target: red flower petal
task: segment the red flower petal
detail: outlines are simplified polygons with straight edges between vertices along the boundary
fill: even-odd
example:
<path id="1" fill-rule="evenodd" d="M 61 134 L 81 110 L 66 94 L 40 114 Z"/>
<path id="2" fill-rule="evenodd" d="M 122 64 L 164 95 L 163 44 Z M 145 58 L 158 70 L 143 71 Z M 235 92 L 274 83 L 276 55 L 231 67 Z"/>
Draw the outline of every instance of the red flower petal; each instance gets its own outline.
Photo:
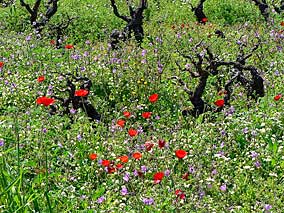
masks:
<path id="1" fill-rule="evenodd" d="M 128 156 L 126 155 L 124 156 L 119 157 L 120 161 L 124 163 L 127 163 L 128 161 Z"/>
<path id="2" fill-rule="evenodd" d="M 134 154 L 133 152 L 133 156 L 132 154 L 133 158 L 134 158 L 138 160 L 140 160 L 142 158 L 142 154 L 139 152 L 135 152 Z"/>
<path id="3" fill-rule="evenodd" d="M 108 160 L 102 160 L 102 163 L 101 164 L 106 167 L 108 167 L 110 165 L 110 161 Z"/>
<path id="4" fill-rule="evenodd" d="M 282 96 L 283 95 L 279 94 L 275 96 L 274 99 L 276 101 L 278 101 Z"/>
<path id="5" fill-rule="evenodd" d="M 65 45 L 65 49 L 72 49 L 74 46 L 70 44 L 66 44 L 68 45 Z"/>
<path id="6" fill-rule="evenodd" d="M 127 118 L 129 118 L 131 115 L 131 113 L 127 111 L 123 112 L 123 115 Z"/>
<path id="7" fill-rule="evenodd" d="M 213 103 L 218 107 L 223 107 L 224 105 L 224 100 L 223 99 L 218 99 L 220 100 L 217 100 Z"/>
<path id="8" fill-rule="evenodd" d="M 121 164 L 117 164 L 116 167 L 118 169 L 122 169 L 123 167 L 123 165 Z"/>
<path id="9" fill-rule="evenodd" d="M 147 142 L 143 145 L 146 147 L 146 151 L 151 151 L 152 147 L 153 149 L 154 144 L 150 142 Z"/>
<path id="10" fill-rule="evenodd" d="M 112 167 L 107 167 L 107 170 L 109 174 L 114 173 L 116 170 L 116 168 Z"/>
<path id="11" fill-rule="evenodd" d="M 119 119 L 116 124 L 122 128 L 125 126 L 126 121 L 122 119 Z"/>
<path id="12" fill-rule="evenodd" d="M 89 155 L 89 159 L 93 161 L 94 160 L 97 158 L 97 154 L 92 153 L 92 154 Z"/>
<path id="13" fill-rule="evenodd" d="M 129 136 L 133 137 L 137 135 L 138 133 L 138 131 L 134 129 L 130 128 L 128 131 Z"/>
<path id="14" fill-rule="evenodd" d="M 154 95 L 153 93 L 150 97 L 149 95 L 149 101 L 152 103 L 154 103 L 158 100 L 159 96 L 156 92 Z"/>
<path id="15" fill-rule="evenodd" d="M 84 89 L 80 89 L 80 90 L 75 91 L 75 96 L 84 97 L 88 95 L 89 93 L 89 91 Z"/>
<path id="16" fill-rule="evenodd" d="M 51 39 L 53 40 L 50 40 L 50 44 L 53 45 L 57 44 L 56 43 L 55 40 Z"/>
<path id="17" fill-rule="evenodd" d="M 203 18 L 201 19 L 202 23 L 206 23 L 208 20 L 208 18 L 204 17 L 206 18 Z"/>
<path id="18" fill-rule="evenodd" d="M 54 103 L 56 101 L 52 98 L 50 98 L 43 96 L 38 98 L 37 97 L 36 103 L 40 105 L 41 104 L 45 106 L 48 106 Z"/>
<path id="19" fill-rule="evenodd" d="M 154 183 L 160 183 L 164 177 L 164 172 L 159 172 L 155 173 L 153 177 L 154 181 Z"/>
<path id="20" fill-rule="evenodd" d="M 143 112 L 142 115 L 143 118 L 148 119 L 151 117 L 152 112 Z"/>
<path id="21" fill-rule="evenodd" d="M 182 191 L 178 189 L 176 191 L 175 189 L 175 194 L 178 195 L 181 193 L 182 193 Z"/>
<path id="22" fill-rule="evenodd" d="M 175 154 L 179 159 L 183 159 L 187 154 L 188 153 L 184 150 L 177 150 L 176 149 Z"/>
<path id="23" fill-rule="evenodd" d="M 182 175 L 182 179 L 187 180 L 188 180 L 189 174 L 190 173 L 186 173 Z"/>
<path id="24" fill-rule="evenodd" d="M 41 82 L 45 80 L 45 77 L 43 76 L 39 76 L 37 79 L 38 82 Z"/>
<path id="25" fill-rule="evenodd" d="M 185 200 L 186 195 L 183 193 L 182 192 L 179 196 L 179 198 L 183 200 L 184 198 Z"/>
<path id="26" fill-rule="evenodd" d="M 166 142 L 163 140 L 159 140 L 158 142 L 159 148 L 161 148 L 165 147 Z"/>

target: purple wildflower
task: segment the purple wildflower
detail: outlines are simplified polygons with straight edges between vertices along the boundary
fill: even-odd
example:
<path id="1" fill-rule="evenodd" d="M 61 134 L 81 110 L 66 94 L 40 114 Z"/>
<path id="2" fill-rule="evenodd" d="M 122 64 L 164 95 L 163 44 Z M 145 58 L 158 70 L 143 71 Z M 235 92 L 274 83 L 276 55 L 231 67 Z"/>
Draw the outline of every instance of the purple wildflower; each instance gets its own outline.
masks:
<path id="1" fill-rule="evenodd" d="M 213 176 L 217 174 L 218 172 L 215 168 L 211 173 Z"/>
<path id="2" fill-rule="evenodd" d="M 88 198 L 87 197 L 86 195 L 83 195 L 79 198 L 84 199 Z"/>
<path id="3" fill-rule="evenodd" d="M 31 35 L 29 35 L 26 37 L 26 41 L 30 41 L 31 39 Z"/>
<path id="4" fill-rule="evenodd" d="M 143 165 L 141 167 L 141 171 L 144 173 L 148 172 L 147 171 L 147 167 Z"/>
<path id="5" fill-rule="evenodd" d="M 145 50 L 144 48 L 141 53 L 142 56 L 145 56 L 147 52 L 146 48 Z"/>
<path id="6" fill-rule="evenodd" d="M 123 180 L 126 182 L 128 182 L 130 178 L 130 174 L 126 172 L 124 176 L 123 175 Z"/>
<path id="7" fill-rule="evenodd" d="M 124 196 L 128 194 L 128 191 L 126 187 L 124 186 L 122 186 L 121 192 L 121 196 L 122 195 Z"/>
<path id="8" fill-rule="evenodd" d="M 243 130 L 243 133 L 246 134 L 247 134 L 249 129 L 247 128 L 249 127 L 245 127 Z"/>
<path id="9" fill-rule="evenodd" d="M 178 32 L 176 36 L 178 40 L 179 39 L 181 38 L 181 34 L 179 33 Z"/>
<path id="10" fill-rule="evenodd" d="M 221 130 L 221 132 L 220 132 L 222 136 L 225 136 L 226 135 L 226 131 L 225 130 Z"/>
<path id="11" fill-rule="evenodd" d="M 222 184 L 220 187 L 220 190 L 224 192 L 225 190 L 226 192 L 227 186 L 226 188 L 226 184 Z"/>
<path id="12" fill-rule="evenodd" d="M 268 211 L 273 208 L 272 207 L 270 204 L 265 204 L 264 207 L 265 210 Z"/>
<path id="13" fill-rule="evenodd" d="M 82 137 L 79 133 L 77 136 L 77 140 L 80 141 L 82 140 Z"/>
<path id="14" fill-rule="evenodd" d="M 102 196 L 97 199 L 97 203 L 101 204 L 101 203 L 105 201 L 105 197 L 103 196 Z"/>
<path id="15" fill-rule="evenodd" d="M 154 203 L 154 199 L 152 198 L 143 198 L 143 203 L 146 205 L 152 205 Z"/>
<path id="16" fill-rule="evenodd" d="M 86 50 L 83 54 L 84 58 L 85 57 L 89 56 L 89 52 L 87 51 Z"/>
<path id="17" fill-rule="evenodd" d="M 133 175 L 137 177 L 139 175 L 137 170 L 134 170 L 133 173 Z"/>
<path id="18" fill-rule="evenodd" d="M 258 161 L 257 160 L 254 164 L 256 168 L 260 168 L 261 167 L 261 163 Z"/>
<path id="19" fill-rule="evenodd" d="M 72 57 L 71 58 L 74 60 L 79 60 L 81 57 L 79 55 L 75 54 L 70 56 Z"/>
<path id="20" fill-rule="evenodd" d="M 170 174 L 171 173 L 169 169 L 167 169 L 167 171 L 166 169 L 164 173 L 167 178 Z"/>
<path id="21" fill-rule="evenodd" d="M 162 44 L 163 40 L 159 37 L 156 37 L 156 41 L 161 44 Z"/>
<path id="22" fill-rule="evenodd" d="M 76 109 L 72 108 L 71 107 L 70 112 L 71 114 L 75 114 L 76 113 Z"/>
<path id="23" fill-rule="evenodd" d="M 163 64 L 160 63 L 160 61 L 158 61 L 158 73 L 160 73 L 160 75 L 163 71 Z"/>
<path id="24" fill-rule="evenodd" d="M 193 174 L 194 172 L 195 174 L 195 170 L 193 166 L 189 166 L 189 173 Z"/>
<path id="25" fill-rule="evenodd" d="M 257 152 L 253 151 L 251 153 L 251 157 L 254 159 L 258 157 L 259 156 Z"/>
<path id="26" fill-rule="evenodd" d="M 141 126 L 139 126 L 137 130 L 139 134 L 142 133 L 143 133 L 143 127 Z"/>
<path id="27" fill-rule="evenodd" d="M 142 59 L 144 60 L 141 60 L 142 65 L 143 64 L 147 64 L 147 60 L 146 59 Z"/>

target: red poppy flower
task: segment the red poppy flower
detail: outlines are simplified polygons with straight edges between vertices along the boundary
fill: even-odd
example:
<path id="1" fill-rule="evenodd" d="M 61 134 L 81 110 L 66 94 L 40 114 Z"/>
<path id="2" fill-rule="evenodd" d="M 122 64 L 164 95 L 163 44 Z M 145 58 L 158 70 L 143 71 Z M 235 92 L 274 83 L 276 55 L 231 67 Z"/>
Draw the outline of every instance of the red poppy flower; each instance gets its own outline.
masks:
<path id="1" fill-rule="evenodd" d="M 127 118 L 129 118 L 131 115 L 131 113 L 127 111 L 123 112 L 123 115 Z"/>
<path id="2" fill-rule="evenodd" d="M 138 131 L 134 129 L 130 128 L 128 131 L 129 136 L 133 137 L 137 135 L 138 133 Z"/>
<path id="3" fill-rule="evenodd" d="M 151 103 L 155 103 L 158 99 L 159 95 L 156 93 L 154 95 L 153 93 L 150 97 L 149 95 L 149 100 Z"/>
<path id="4" fill-rule="evenodd" d="M 182 192 L 179 196 L 179 198 L 183 200 L 184 198 L 185 200 L 186 195 L 183 193 Z"/>
<path id="5" fill-rule="evenodd" d="M 45 77 L 43 76 L 39 76 L 37 79 L 38 82 L 41 82 L 45 80 Z"/>
<path id="6" fill-rule="evenodd" d="M 224 101 L 223 99 L 218 99 L 220 100 L 217 100 L 213 103 L 218 107 L 223 107 L 225 102 Z"/>
<path id="7" fill-rule="evenodd" d="M 94 160 L 97 158 L 97 154 L 92 153 L 92 154 L 89 155 L 89 159 L 93 161 Z"/>
<path id="8" fill-rule="evenodd" d="M 155 173 L 153 177 L 154 181 L 155 184 L 160 183 L 162 180 L 164 176 L 164 172 L 158 172 L 156 173 Z"/>
<path id="9" fill-rule="evenodd" d="M 119 163 L 119 164 L 116 165 L 117 170 L 118 169 L 122 169 L 123 167 L 123 165 Z"/>
<path id="10" fill-rule="evenodd" d="M 102 160 L 101 164 L 106 167 L 108 167 L 110 165 L 110 161 L 108 160 Z"/>
<path id="11" fill-rule="evenodd" d="M 187 180 L 188 180 L 189 174 L 188 172 L 182 175 L 182 179 Z"/>
<path id="12" fill-rule="evenodd" d="M 181 25 L 182 30 L 185 26 L 185 24 L 183 22 Z"/>
<path id="13" fill-rule="evenodd" d="M 158 142 L 159 148 L 161 148 L 165 147 L 166 142 L 163 140 L 159 140 Z"/>
<path id="14" fill-rule="evenodd" d="M 175 194 L 178 195 L 181 193 L 182 193 L 182 191 L 178 189 L 176 191 L 175 189 Z"/>
<path id="15" fill-rule="evenodd" d="M 65 45 L 65 49 L 72 49 L 74 46 L 70 44 L 66 44 L 68 45 Z"/>
<path id="16" fill-rule="evenodd" d="M 179 159 L 183 159 L 187 154 L 188 153 L 184 150 L 177 150 L 176 149 L 175 154 Z"/>
<path id="17" fill-rule="evenodd" d="M 209 19 L 205 17 L 201 19 L 202 23 L 206 23 L 208 20 Z"/>
<path id="18" fill-rule="evenodd" d="M 75 96 L 84 97 L 88 95 L 89 93 L 89 91 L 84 89 L 80 89 L 80 90 L 75 91 Z"/>
<path id="19" fill-rule="evenodd" d="M 185 194 L 181 191 L 183 190 L 179 190 L 179 189 L 175 191 L 175 194 L 181 199 L 185 199 Z"/>
<path id="20" fill-rule="evenodd" d="M 154 144 L 150 142 L 146 142 L 144 145 L 146 149 L 146 151 L 151 151 L 152 147 L 153 149 Z"/>
<path id="21" fill-rule="evenodd" d="M 110 174 L 115 172 L 116 170 L 116 168 L 112 167 L 108 166 L 110 167 L 107 167 L 107 172 Z"/>
<path id="22" fill-rule="evenodd" d="M 125 126 L 126 121 L 122 119 L 119 119 L 116 124 L 122 128 Z"/>
<path id="23" fill-rule="evenodd" d="M 152 112 L 143 112 L 142 115 L 143 118 L 148 119 L 151 117 Z"/>
<path id="24" fill-rule="evenodd" d="M 133 158 L 135 158 L 136 160 L 140 160 L 142 158 L 142 154 L 139 152 L 135 152 L 134 154 L 133 152 L 133 156 L 132 154 Z"/>
<path id="25" fill-rule="evenodd" d="M 124 163 L 127 163 L 128 161 L 128 156 L 124 155 L 126 156 L 123 156 L 119 157 L 120 161 Z"/>
<path id="26" fill-rule="evenodd" d="M 1 69 L 4 65 L 4 62 L 0 61 L 0 67 Z"/>
<path id="27" fill-rule="evenodd" d="M 282 26 L 284 26 L 284 21 L 281 21 L 280 24 Z"/>
<path id="28" fill-rule="evenodd" d="M 49 98 L 45 96 L 44 96 L 37 98 L 36 102 L 39 106 L 41 104 L 45 106 L 48 106 L 54 103 L 56 101 L 52 98 Z"/>
<path id="29" fill-rule="evenodd" d="M 274 99 L 276 101 L 278 101 L 282 96 L 283 95 L 279 94 L 275 96 Z"/>
<path id="30" fill-rule="evenodd" d="M 51 39 L 53 40 L 50 40 L 50 44 L 53 45 L 57 44 L 56 43 L 55 40 Z"/>

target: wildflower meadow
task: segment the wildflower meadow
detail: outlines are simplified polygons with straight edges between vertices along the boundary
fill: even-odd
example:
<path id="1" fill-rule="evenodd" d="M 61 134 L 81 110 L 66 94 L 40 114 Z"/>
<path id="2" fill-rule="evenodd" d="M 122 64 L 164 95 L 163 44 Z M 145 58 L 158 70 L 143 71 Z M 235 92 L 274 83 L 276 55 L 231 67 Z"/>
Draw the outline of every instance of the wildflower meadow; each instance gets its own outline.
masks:
<path id="1" fill-rule="evenodd" d="M 76 212 L 143 213 L 206 212 L 210 213 L 233 212 L 247 213 L 251 212 L 278 213 L 284 212 L 284 56 L 283 52 L 284 30 L 284 1 L 277 0 L 102 0 L 0 0 L 0 213 L 45 212 L 51 213 Z"/>

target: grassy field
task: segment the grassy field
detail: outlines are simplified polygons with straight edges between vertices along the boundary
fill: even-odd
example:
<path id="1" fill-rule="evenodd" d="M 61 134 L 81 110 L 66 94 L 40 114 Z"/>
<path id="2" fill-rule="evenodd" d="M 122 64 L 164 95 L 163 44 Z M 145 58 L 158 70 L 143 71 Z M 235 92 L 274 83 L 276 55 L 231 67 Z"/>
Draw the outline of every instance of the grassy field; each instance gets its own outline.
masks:
<path id="1" fill-rule="evenodd" d="M 27 11 L 17 2 L 11 6 L 0 9 L 0 212 L 177 212 L 283 212 L 284 174 L 284 113 L 283 109 L 284 61 L 283 47 L 284 29 L 284 17 L 271 12 L 271 20 L 266 23 L 255 5 L 245 0 L 209 0 L 203 5 L 209 21 L 204 25 L 197 23 L 189 5 L 198 1 L 173 1 L 167 0 L 149 1 L 144 16 L 145 38 L 140 48 L 132 38 L 116 50 L 111 50 L 108 43 L 110 33 L 115 29 L 123 29 L 124 25 L 113 13 L 109 1 L 85 0 L 61 0 L 59 4 L 57 13 L 53 16 L 39 38 L 30 25 Z M 197 49 L 203 57 L 208 47 L 220 60 L 235 61 L 242 51 L 248 55 L 259 40 L 260 44 L 245 63 L 256 67 L 264 80 L 265 95 L 256 101 L 247 97 L 247 89 L 239 83 L 233 84 L 230 105 L 226 105 L 219 110 L 216 101 L 224 99 L 224 85 L 233 78 L 234 70 L 230 67 L 220 67 L 218 76 L 209 75 L 205 91 L 202 97 L 216 112 L 207 112 L 197 117 L 182 115 L 182 111 L 194 108 L 184 88 L 172 77 L 177 76 L 187 84 L 188 89 L 193 91 L 199 79 L 193 78 L 190 71 L 195 72 L 194 63 L 181 55 L 194 55 L 194 48 L 201 40 L 203 44 Z M 76 109 L 69 104 L 69 116 L 63 114 L 66 109 L 60 99 L 69 99 L 68 81 L 75 85 L 77 102 L 87 100 L 101 116 L 100 121 L 90 121 L 86 112 L 86 106 Z M 56 49 L 53 43 L 55 36 L 49 31 L 49 27 L 66 20 L 67 16 L 74 18 L 61 40 L 63 48 Z M 86 81 L 77 79 L 73 76 L 87 77 L 92 83 L 87 95 L 79 93 L 80 85 Z M 120 0 L 116 2 L 121 13 L 128 14 L 125 1 Z M 44 96 L 55 99 L 50 107 L 47 100 L 38 99 Z M 216 37 L 215 30 L 223 31 L 226 38 Z"/>

